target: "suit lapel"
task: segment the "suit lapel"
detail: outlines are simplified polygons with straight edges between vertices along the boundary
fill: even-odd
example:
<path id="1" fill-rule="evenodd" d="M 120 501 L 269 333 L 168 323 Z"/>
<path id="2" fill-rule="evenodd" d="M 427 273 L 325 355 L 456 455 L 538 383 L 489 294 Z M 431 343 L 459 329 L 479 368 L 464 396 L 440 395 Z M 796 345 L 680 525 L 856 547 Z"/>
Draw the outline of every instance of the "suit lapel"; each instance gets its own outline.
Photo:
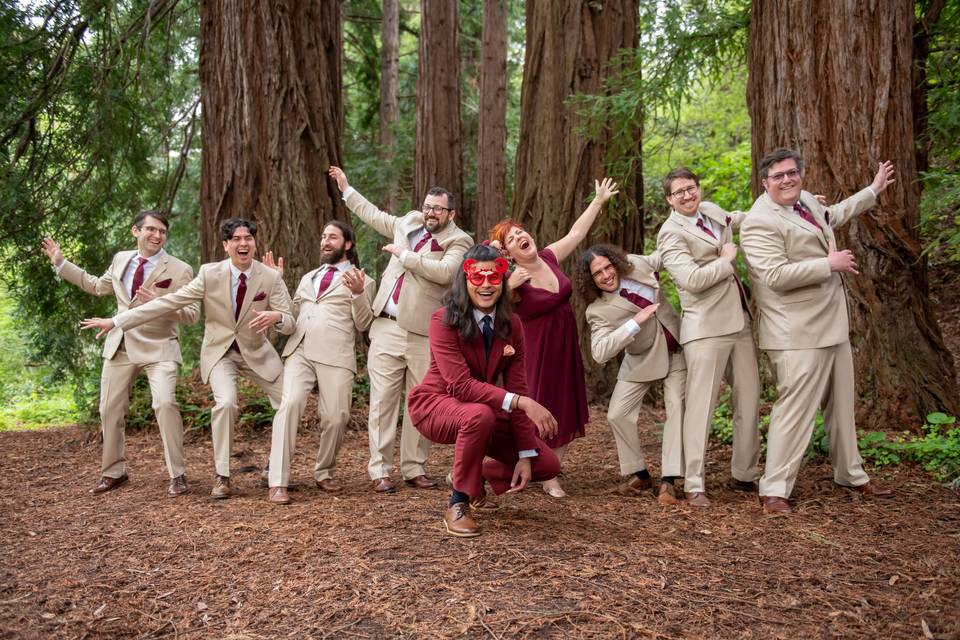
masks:
<path id="1" fill-rule="evenodd" d="M 261 267 L 259 262 L 254 261 L 247 282 L 247 288 L 239 315 L 237 317 L 238 326 L 248 311 L 254 299 L 260 292 L 263 286 L 266 275 L 264 271 L 265 267 Z"/>
<path id="2" fill-rule="evenodd" d="M 812 224 L 800 217 L 793 209 L 774 204 L 776 210 L 780 217 L 789 223 L 805 231 L 814 235 L 824 248 L 828 248 L 827 242 L 822 231 Z"/>
<path id="3" fill-rule="evenodd" d="M 617 293 L 604 292 L 603 297 L 604 302 L 613 307 L 632 314 L 637 313 L 640 309 L 639 307 Z"/>
<path id="4" fill-rule="evenodd" d="M 148 277 L 144 282 L 142 286 L 151 286 L 160 279 L 158 278 L 165 273 L 167 268 L 168 255 L 165 252 L 164 255 L 159 259 Z"/>
<path id="5" fill-rule="evenodd" d="M 130 266 L 132 260 L 137 255 L 137 251 L 125 251 L 117 254 L 116 259 L 116 263 L 114 266 L 114 291 L 129 308 L 132 302 L 128 290 L 123 281 L 126 271 Z"/>
<path id="6" fill-rule="evenodd" d="M 696 217 L 687 217 L 675 211 L 671 211 L 671 216 L 684 230 L 702 240 L 714 246 L 719 246 L 719 239 L 713 237 L 701 229 L 696 223 Z"/>
<path id="7" fill-rule="evenodd" d="M 721 217 L 713 212 L 709 210 L 701 210 L 700 212 L 703 216 L 708 218 L 718 225 L 720 229 L 720 233 L 717 243 L 729 242 L 732 236 L 732 233 L 728 233 L 728 224 L 729 216 Z"/>

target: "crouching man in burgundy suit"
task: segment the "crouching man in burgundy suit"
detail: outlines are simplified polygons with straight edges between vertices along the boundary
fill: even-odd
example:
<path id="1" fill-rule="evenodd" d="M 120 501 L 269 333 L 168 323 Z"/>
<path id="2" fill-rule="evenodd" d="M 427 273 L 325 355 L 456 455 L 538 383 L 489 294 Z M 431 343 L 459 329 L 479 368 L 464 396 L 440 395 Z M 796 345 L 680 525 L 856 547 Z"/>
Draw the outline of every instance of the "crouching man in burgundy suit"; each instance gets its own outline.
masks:
<path id="1" fill-rule="evenodd" d="M 497 494 L 522 491 L 530 480 L 549 480 L 558 474 L 561 463 L 542 439 L 554 435 L 558 424 L 549 411 L 529 397 L 525 373 L 523 331 L 518 317 L 511 313 L 508 297 L 503 295 L 503 278 L 508 266 L 493 247 L 478 245 L 468 251 L 441 308 L 432 315 L 429 327 L 430 367 L 423 381 L 411 391 L 407 400 L 413 424 L 427 438 L 435 443 L 456 444 L 452 476 L 453 491 L 443 522 L 449 534 L 460 537 L 474 537 L 481 533 L 469 510 L 495 510 L 498 505 L 485 498 L 484 480 Z"/>

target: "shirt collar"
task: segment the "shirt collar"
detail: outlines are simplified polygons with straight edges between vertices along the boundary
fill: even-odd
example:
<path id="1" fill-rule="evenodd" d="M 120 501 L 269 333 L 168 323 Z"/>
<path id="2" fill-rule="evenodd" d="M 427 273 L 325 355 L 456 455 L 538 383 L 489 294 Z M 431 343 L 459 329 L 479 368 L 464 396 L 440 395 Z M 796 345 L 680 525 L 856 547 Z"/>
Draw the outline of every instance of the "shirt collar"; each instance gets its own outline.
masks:
<path id="1" fill-rule="evenodd" d="M 165 253 L 164 249 L 160 249 L 157 253 L 150 257 L 146 259 L 148 264 L 154 267 L 157 263 Z M 138 251 L 135 257 L 138 260 L 144 258 Z"/>
<path id="2" fill-rule="evenodd" d="M 233 280 L 238 280 L 241 273 L 245 274 L 248 280 L 250 278 L 253 268 L 252 262 L 250 267 L 245 271 L 241 272 L 231 261 L 229 264 Z"/>
<path id="3" fill-rule="evenodd" d="M 485 313 L 473 307 L 472 313 L 478 326 L 482 327 L 482 319 L 488 315 L 491 319 L 492 322 L 494 319 L 494 313 Z"/>

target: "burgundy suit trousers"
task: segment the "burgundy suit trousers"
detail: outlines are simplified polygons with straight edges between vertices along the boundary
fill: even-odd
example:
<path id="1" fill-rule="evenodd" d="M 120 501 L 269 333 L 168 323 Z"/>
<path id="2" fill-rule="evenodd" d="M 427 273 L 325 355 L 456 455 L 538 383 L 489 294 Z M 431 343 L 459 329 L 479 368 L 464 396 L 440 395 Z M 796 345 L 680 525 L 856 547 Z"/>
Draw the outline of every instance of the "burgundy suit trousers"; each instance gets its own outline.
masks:
<path id="1" fill-rule="evenodd" d="M 511 433 L 510 414 L 502 411 L 495 411 L 485 404 L 465 403 L 449 396 L 437 403 L 429 415 L 415 426 L 422 435 L 436 443 L 455 445 L 454 461 L 452 473 L 453 485 L 455 489 L 474 498 L 484 496 L 483 481 L 487 481 L 497 495 L 509 490 L 518 456 L 518 452 Z M 550 448 L 538 438 L 539 454 L 531 459 L 532 480 L 539 481 L 555 477 L 560 472 L 560 462 Z M 492 458 L 484 463 L 484 457 Z"/>

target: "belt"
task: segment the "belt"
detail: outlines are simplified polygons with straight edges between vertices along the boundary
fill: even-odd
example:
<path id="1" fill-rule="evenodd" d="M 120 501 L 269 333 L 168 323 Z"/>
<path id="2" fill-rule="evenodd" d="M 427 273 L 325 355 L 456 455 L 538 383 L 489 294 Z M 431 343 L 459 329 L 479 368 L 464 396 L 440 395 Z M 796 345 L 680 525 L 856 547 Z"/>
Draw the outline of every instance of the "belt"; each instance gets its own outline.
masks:
<path id="1" fill-rule="evenodd" d="M 378 317 L 385 318 L 392 320 L 396 322 L 397 321 L 397 317 L 388 313 L 384 311 L 382 311 L 379 315 Z"/>

